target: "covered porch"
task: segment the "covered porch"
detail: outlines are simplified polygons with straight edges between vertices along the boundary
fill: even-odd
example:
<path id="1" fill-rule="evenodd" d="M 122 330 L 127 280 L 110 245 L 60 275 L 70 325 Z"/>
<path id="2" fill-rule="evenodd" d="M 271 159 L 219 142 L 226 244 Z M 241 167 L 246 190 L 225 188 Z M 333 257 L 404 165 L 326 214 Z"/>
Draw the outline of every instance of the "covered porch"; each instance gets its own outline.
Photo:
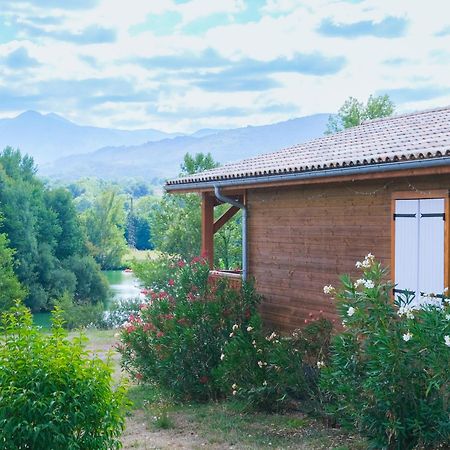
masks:
<path id="1" fill-rule="evenodd" d="M 247 212 L 245 191 L 238 191 L 225 194 L 216 186 L 214 191 L 202 192 L 201 195 L 201 254 L 208 262 L 210 269 L 210 279 L 213 284 L 220 279 L 226 278 L 232 287 L 236 288 L 240 288 L 243 280 L 247 278 L 248 272 L 247 229 Z M 242 261 L 240 270 L 230 269 L 225 270 L 214 267 L 214 235 L 233 218 L 240 211 L 242 211 Z M 221 205 L 229 205 L 225 212 L 218 217 L 215 213 L 215 208 Z"/>

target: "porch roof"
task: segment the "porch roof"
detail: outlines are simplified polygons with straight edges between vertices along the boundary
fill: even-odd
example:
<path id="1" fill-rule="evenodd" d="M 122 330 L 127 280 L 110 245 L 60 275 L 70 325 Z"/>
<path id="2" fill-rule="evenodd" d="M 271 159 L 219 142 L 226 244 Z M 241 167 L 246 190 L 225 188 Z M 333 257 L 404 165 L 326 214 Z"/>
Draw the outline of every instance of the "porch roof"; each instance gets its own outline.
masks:
<path id="1" fill-rule="evenodd" d="M 232 184 L 236 186 L 248 184 L 252 181 L 269 183 L 298 176 L 308 176 L 330 177 L 351 172 L 356 173 L 360 168 L 372 172 L 402 169 L 412 166 L 411 162 L 433 160 L 433 166 L 450 165 L 450 106 L 440 108 L 368 121 L 358 126 L 275 152 L 232 163 L 207 171 L 166 181 L 165 190 L 198 190 L 216 185 Z"/>

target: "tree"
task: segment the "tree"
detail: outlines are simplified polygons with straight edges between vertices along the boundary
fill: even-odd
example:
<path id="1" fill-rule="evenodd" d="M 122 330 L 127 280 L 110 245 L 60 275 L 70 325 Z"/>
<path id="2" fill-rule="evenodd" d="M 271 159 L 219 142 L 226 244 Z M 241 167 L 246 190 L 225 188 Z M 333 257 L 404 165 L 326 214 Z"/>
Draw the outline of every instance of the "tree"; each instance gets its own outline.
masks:
<path id="1" fill-rule="evenodd" d="M 394 113 L 395 107 L 394 103 L 390 99 L 388 95 L 383 95 L 381 96 L 370 96 L 365 105 L 354 97 L 350 97 L 341 107 L 336 115 L 329 116 L 327 127 L 326 134 L 332 134 L 347 128 L 359 125 L 364 121 L 378 118 L 391 116 Z"/>
<path id="2" fill-rule="evenodd" d="M 201 210 L 200 197 L 196 194 L 165 194 L 161 200 L 153 205 L 149 217 L 152 240 L 157 250 L 172 254 L 176 254 L 189 259 L 200 254 L 201 248 Z M 238 214 L 223 227 L 215 236 L 215 262 L 216 266 L 226 269 L 235 267 L 241 264 L 241 248 L 240 215 Z M 210 154 L 199 153 L 194 156 L 186 154 L 182 163 L 180 176 L 183 176 L 214 168 L 218 166 Z M 215 214 L 219 216 L 229 207 L 224 205 L 216 208 Z"/>
<path id="3" fill-rule="evenodd" d="M 5 310 L 13 306 L 15 301 L 22 300 L 25 296 L 25 292 L 14 272 L 14 263 L 13 259 L 14 251 L 8 247 L 8 241 L 5 234 L 0 234 L 0 311 Z"/>
<path id="4" fill-rule="evenodd" d="M 85 230 L 89 243 L 89 248 L 95 259 L 103 269 L 113 269 L 121 267 L 122 263 L 122 258 L 126 251 L 126 243 L 124 235 L 125 221 L 124 202 L 114 189 L 109 189 L 102 192 L 94 202 L 92 207 L 83 213 L 82 217 L 84 222 Z"/>
<path id="5" fill-rule="evenodd" d="M 77 293 L 77 286 L 80 281 L 66 260 L 86 252 L 86 241 L 70 195 L 67 191 L 60 189 L 50 190 L 36 175 L 36 170 L 32 158 L 21 155 L 20 151 L 7 148 L 0 155 L 0 214 L 3 219 L 0 223 L 0 232 L 6 235 L 13 253 L 14 263 L 13 269 L 19 281 L 27 292 L 25 303 L 34 311 L 51 309 L 55 301 L 66 292 L 73 296 Z M 95 264 L 93 277 L 101 283 L 101 273 Z"/>

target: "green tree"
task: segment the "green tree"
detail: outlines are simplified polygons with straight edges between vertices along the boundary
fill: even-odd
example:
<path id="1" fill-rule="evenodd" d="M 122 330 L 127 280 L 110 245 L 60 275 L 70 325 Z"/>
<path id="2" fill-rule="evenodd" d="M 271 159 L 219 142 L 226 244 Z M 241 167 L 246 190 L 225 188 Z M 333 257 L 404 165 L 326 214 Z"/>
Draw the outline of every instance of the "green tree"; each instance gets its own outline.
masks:
<path id="1" fill-rule="evenodd" d="M 86 234 L 89 242 L 89 247 L 95 259 L 103 269 L 112 269 L 121 267 L 122 263 L 122 258 L 126 251 L 126 243 L 124 235 L 125 222 L 124 203 L 123 198 L 117 194 L 117 190 L 109 189 L 101 193 L 95 201 L 92 207 L 83 213 L 82 217 L 84 222 Z"/>
<path id="2" fill-rule="evenodd" d="M 8 247 L 8 241 L 5 234 L 0 234 L 0 311 L 12 307 L 17 300 L 22 300 L 25 296 L 25 292 L 14 272 L 14 263 L 13 259 L 14 251 Z"/>
<path id="3" fill-rule="evenodd" d="M 201 248 L 201 200 L 197 194 L 165 194 L 160 202 L 154 203 L 150 213 L 150 228 L 155 248 L 166 253 L 176 254 L 189 259 L 200 254 Z M 215 236 L 215 262 L 216 266 L 227 269 L 241 265 L 241 246 L 240 215 L 237 215 L 222 228 Z M 183 176 L 214 168 L 218 166 L 210 154 L 199 153 L 194 156 L 186 154 L 182 163 L 180 176 Z M 216 208 L 215 215 L 220 216 L 227 208 L 227 204 Z"/>
<path id="4" fill-rule="evenodd" d="M 395 106 L 388 95 L 383 95 L 379 96 L 370 96 L 366 104 L 353 97 L 348 98 L 341 107 L 336 115 L 331 115 L 329 118 L 325 134 L 332 134 L 347 128 L 359 125 L 364 121 L 378 118 L 391 116 L 394 112 Z"/>
<path id="5" fill-rule="evenodd" d="M 76 294 L 79 281 L 76 274 L 66 262 L 67 258 L 86 253 L 86 242 L 70 194 L 62 189 L 50 190 L 36 175 L 36 170 L 32 158 L 21 155 L 20 151 L 7 148 L 0 154 L 0 214 L 3 219 L 0 224 L 0 233 L 4 233 L 9 241 L 9 245 L 14 251 L 14 271 L 27 292 L 25 303 L 35 311 L 51 309 L 55 301 L 66 292 L 72 295 Z M 94 276 L 100 284 L 101 278 L 98 266 L 94 266 Z"/>

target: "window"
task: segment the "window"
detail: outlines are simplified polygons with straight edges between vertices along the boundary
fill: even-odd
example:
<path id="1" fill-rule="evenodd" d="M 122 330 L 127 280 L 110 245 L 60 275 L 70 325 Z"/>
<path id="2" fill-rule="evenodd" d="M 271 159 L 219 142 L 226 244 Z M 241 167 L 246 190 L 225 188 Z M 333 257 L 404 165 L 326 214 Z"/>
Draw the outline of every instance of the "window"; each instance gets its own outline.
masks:
<path id="1" fill-rule="evenodd" d="M 427 294 L 431 293 L 442 294 L 447 280 L 446 273 L 447 268 L 446 259 L 446 218 L 445 213 L 447 206 L 447 198 L 428 198 L 410 199 L 394 199 L 394 255 L 395 291 L 399 294 L 408 292 L 414 297 L 413 301 L 417 306 L 428 301 Z"/>

